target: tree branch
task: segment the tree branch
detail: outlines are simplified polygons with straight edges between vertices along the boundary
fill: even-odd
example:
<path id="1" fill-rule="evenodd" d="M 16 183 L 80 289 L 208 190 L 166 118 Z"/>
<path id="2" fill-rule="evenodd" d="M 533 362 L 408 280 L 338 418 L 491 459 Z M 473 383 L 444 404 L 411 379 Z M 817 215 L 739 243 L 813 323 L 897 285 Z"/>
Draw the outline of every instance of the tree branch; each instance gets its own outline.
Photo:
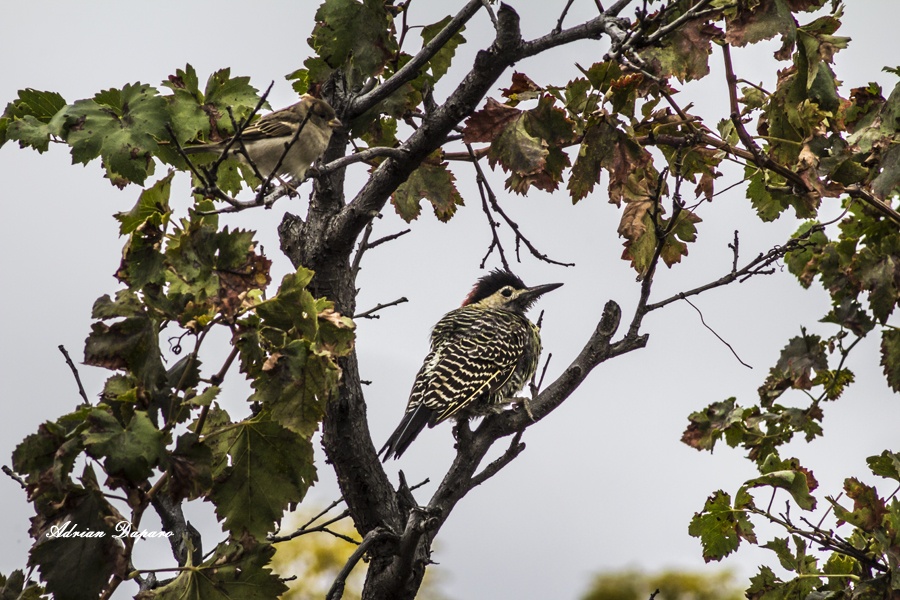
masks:
<path id="1" fill-rule="evenodd" d="M 335 580 L 326 597 L 329 600 L 338 600 L 342 597 L 347 578 L 355 566 L 360 561 L 371 546 L 385 538 L 393 537 L 396 535 L 391 532 L 382 528 L 375 528 L 366 535 L 347 561 L 342 568 Z"/>
<path id="2" fill-rule="evenodd" d="M 65 360 L 72 372 L 76 381 L 80 395 L 86 404 L 90 404 L 88 398 L 81 382 L 79 373 L 70 356 L 64 346 L 61 343 L 58 348 L 65 358 Z"/>
<path id="3" fill-rule="evenodd" d="M 350 120 L 362 114 L 380 102 L 388 97 L 406 83 L 418 76 L 420 70 L 478 11 L 482 6 L 481 0 L 470 0 L 460 12 L 455 15 L 447 25 L 411 59 L 400 69 L 395 74 L 371 91 L 361 96 L 355 97 L 341 117 Z"/>
<path id="4" fill-rule="evenodd" d="M 380 318 L 380 315 L 373 314 L 383 309 L 403 303 L 408 302 L 407 297 L 402 297 L 398 299 L 384 304 L 380 303 L 372 308 L 352 316 L 353 319 L 365 318 L 376 319 Z"/>

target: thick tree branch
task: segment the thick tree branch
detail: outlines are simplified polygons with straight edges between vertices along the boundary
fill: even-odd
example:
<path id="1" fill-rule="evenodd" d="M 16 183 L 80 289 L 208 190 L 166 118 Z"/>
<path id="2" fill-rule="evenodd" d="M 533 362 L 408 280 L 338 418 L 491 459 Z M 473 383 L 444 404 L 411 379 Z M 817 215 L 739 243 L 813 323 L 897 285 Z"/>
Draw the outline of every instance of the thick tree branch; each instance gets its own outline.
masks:
<path id="1" fill-rule="evenodd" d="M 419 75 L 419 71 L 478 11 L 482 6 L 481 0 L 469 0 L 465 7 L 429 42 L 408 62 L 391 77 L 371 91 L 354 99 L 347 108 L 342 118 L 351 119 L 364 113 L 399 89 L 403 85 Z"/>
<path id="2" fill-rule="evenodd" d="M 368 533 L 341 569 L 326 597 L 329 600 L 338 600 L 342 597 L 347 578 L 353 569 L 374 544 L 380 540 L 395 536 L 390 531 L 380 528 L 376 528 Z"/>

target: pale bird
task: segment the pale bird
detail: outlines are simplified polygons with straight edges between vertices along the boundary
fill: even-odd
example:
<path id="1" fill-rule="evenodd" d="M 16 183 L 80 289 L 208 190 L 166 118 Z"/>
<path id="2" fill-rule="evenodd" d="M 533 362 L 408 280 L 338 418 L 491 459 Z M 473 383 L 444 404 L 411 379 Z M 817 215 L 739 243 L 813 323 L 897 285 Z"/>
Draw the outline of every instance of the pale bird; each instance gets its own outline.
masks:
<path id="1" fill-rule="evenodd" d="M 274 172 L 280 160 L 281 162 L 275 177 L 286 176 L 298 181 L 304 179 L 309 168 L 325 151 L 335 128 L 341 126 L 334 110 L 326 101 L 305 94 L 297 104 L 267 114 L 244 129 L 241 134 L 241 142 L 261 175 L 267 177 Z M 200 145 L 185 148 L 185 153 L 222 153 L 230 143 L 227 139 L 221 142 Z M 240 143 L 234 142 L 229 149 L 228 153 L 247 163 L 246 159 L 240 151 Z M 294 138 L 302 124 L 303 128 L 285 155 L 285 150 Z"/>

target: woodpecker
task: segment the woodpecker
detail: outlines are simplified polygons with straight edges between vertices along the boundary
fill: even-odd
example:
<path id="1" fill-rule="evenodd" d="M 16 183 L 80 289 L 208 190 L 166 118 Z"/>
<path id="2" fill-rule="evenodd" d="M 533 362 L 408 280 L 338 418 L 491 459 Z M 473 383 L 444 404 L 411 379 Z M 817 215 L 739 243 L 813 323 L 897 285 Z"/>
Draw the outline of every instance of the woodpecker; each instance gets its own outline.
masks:
<path id="1" fill-rule="evenodd" d="M 539 328 L 526 318 L 525 313 L 541 295 L 560 287 L 561 282 L 527 288 L 520 278 L 508 271 L 497 269 L 480 278 L 460 307 L 448 313 L 437 322 L 431 333 L 431 349 L 416 377 L 403 418 L 380 452 L 385 462 L 392 456 L 398 459 L 426 425 L 430 428 L 452 417 L 458 419 L 487 414 L 514 400 L 514 396 L 531 378 L 536 370 L 541 350 Z"/>

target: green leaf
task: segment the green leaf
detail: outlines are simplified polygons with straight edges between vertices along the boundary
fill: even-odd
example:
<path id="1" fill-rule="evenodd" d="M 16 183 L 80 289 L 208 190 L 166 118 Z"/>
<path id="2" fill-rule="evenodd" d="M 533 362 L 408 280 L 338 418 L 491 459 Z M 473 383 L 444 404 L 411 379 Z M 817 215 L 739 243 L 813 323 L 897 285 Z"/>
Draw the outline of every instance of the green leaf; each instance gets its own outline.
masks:
<path id="1" fill-rule="evenodd" d="M 103 408 L 95 408 L 87 418 L 91 428 L 83 437 L 88 454 L 95 458 L 104 460 L 104 468 L 109 475 L 116 477 L 123 477 L 135 485 L 149 478 L 165 454 L 166 435 L 157 429 L 145 411 L 136 410 L 127 427 L 123 427 L 109 411 Z"/>
<path id="2" fill-rule="evenodd" d="M 390 198 L 398 213 L 405 221 L 409 222 L 417 218 L 421 212 L 420 200 L 425 199 L 431 202 L 436 217 L 441 221 L 445 222 L 449 220 L 456 211 L 457 207 L 464 204 L 462 197 L 455 185 L 455 178 L 453 174 L 447 167 L 447 162 L 427 161 L 422 163 L 394 192 Z"/>
<path id="3" fill-rule="evenodd" d="M 766 222 L 774 221 L 788 208 L 793 207 L 797 218 L 804 219 L 814 218 L 819 204 L 819 198 L 813 194 L 796 194 L 789 190 L 781 177 L 765 171 L 748 166 L 745 170 L 745 176 L 749 182 L 747 189 L 747 197 L 756 211 L 760 219 Z"/>
<path id="4" fill-rule="evenodd" d="M 466 39 L 460 34 L 466 29 L 463 27 L 446 42 L 440 49 L 430 60 L 428 64 L 433 78 L 432 84 L 441 79 L 449 69 L 458 46 L 466 42 Z M 423 46 L 429 43 L 436 35 L 442 31 L 451 20 L 451 16 L 448 15 L 436 23 L 423 27 L 421 33 Z"/>
<path id="5" fill-rule="evenodd" d="M 186 391 L 198 385 L 200 381 L 200 373 L 201 361 L 192 354 L 188 354 L 180 359 L 167 370 L 166 375 L 168 388 L 178 391 Z"/>
<path id="6" fill-rule="evenodd" d="M 7 139 L 18 140 L 20 147 L 30 146 L 42 153 L 48 151 L 50 136 L 58 132 L 50 124 L 51 120 L 66 104 L 62 96 L 55 92 L 40 91 L 28 88 L 18 92 L 18 98 L 7 105 L 0 122 L 6 123 L 0 132 L 0 148 Z"/>
<path id="7" fill-rule="evenodd" d="M 722 37 L 722 31 L 701 19 L 689 21 L 662 38 L 662 43 L 642 50 L 640 54 L 649 64 L 651 69 L 659 78 L 666 79 L 673 75 L 682 83 L 703 78 L 709 73 L 708 59 L 711 52 L 711 40 Z"/>
<path id="8" fill-rule="evenodd" d="M 693 537 L 700 538 L 705 562 L 720 560 L 735 551 L 738 547 L 741 539 L 756 543 L 756 539 L 752 524 L 743 510 L 734 510 L 731 506 L 731 498 L 726 492 L 719 490 L 708 498 L 702 511 L 695 514 L 690 523 L 688 533 Z"/>
<path id="9" fill-rule="evenodd" d="M 816 499 L 810 495 L 806 471 L 793 470 L 782 470 L 770 471 L 759 477 L 746 481 L 741 490 L 764 486 L 784 489 L 789 492 L 796 503 L 804 510 L 814 510 L 816 506 Z"/>
<path id="10" fill-rule="evenodd" d="M 620 133 L 608 119 L 589 119 L 584 134 L 577 157 L 572 168 L 570 177 L 567 187 L 574 203 L 586 197 L 592 192 L 595 185 L 600 181 L 602 167 L 609 167 L 613 149 L 620 140 Z"/>
<path id="11" fill-rule="evenodd" d="M 870 248 L 862 248 L 857 258 L 857 276 L 864 289 L 869 291 L 868 299 L 870 308 L 878 321 L 883 324 L 892 313 L 900 296 L 900 289 L 897 284 L 896 279 L 900 271 L 900 256 L 889 254 L 878 254 Z"/>
<path id="12" fill-rule="evenodd" d="M 314 272 L 301 266 L 295 273 L 290 273 L 284 276 L 275 297 L 257 306 L 256 311 L 261 318 L 266 329 L 272 328 L 280 330 L 285 333 L 293 331 L 299 333 L 299 337 L 304 337 L 308 340 L 314 340 L 317 334 L 318 322 L 315 300 L 305 287 L 311 282 Z"/>
<path id="13" fill-rule="evenodd" d="M 69 476 L 73 470 L 75 461 L 83 449 L 80 436 L 69 435 L 75 430 L 83 428 L 82 422 L 88 411 L 86 407 L 62 417 L 56 422 L 46 422 L 40 425 L 37 432 L 26 437 L 16 447 L 12 454 L 12 462 L 14 471 L 25 476 L 29 488 L 49 485 L 55 489 L 69 488 Z"/>
<path id="14" fill-rule="evenodd" d="M 725 38 L 730 45 L 741 47 L 768 39 L 781 34 L 783 45 L 775 57 L 786 58 L 793 46 L 796 36 L 796 24 L 790 9 L 783 0 L 762 0 L 752 3 L 740 3 L 725 10 L 726 33 Z M 820 5 L 826 0 L 819 0 Z"/>
<path id="15" fill-rule="evenodd" d="M 844 489 L 847 496 L 854 501 L 853 511 L 848 511 L 835 501 L 829 498 L 837 518 L 870 533 L 881 527 L 883 519 L 888 512 L 884 499 L 878 496 L 876 488 L 867 485 L 852 477 L 844 480 Z"/>
<path id="16" fill-rule="evenodd" d="M 114 302 L 107 294 L 102 296 L 96 300 L 92 308 L 91 317 L 95 319 L 103 320 L 112 319 L 120 317 L 143 317 L 145 313 L 145 308 L 140 299 L 132 290 L 125 289 L 117 292 Z"/>
<path id="17" fill-rule="evenodd" d="M 782 351 L 778 361 L 774 367 L 770 369 L 769 374 L 764 384 L 759 389 L 760 398 L 763 406 L 770 406 L 774 399 L 781 395 L 787 388 L 810 390 L 813 385 L 812 373 L 827 370 L 828 363 L 825 351 L 825 344 L 818 335 L 808 334 L 804 330 L 802 335 L 792 338 Z"/>
<path id="18" fill-rule="evenodd" d="M 200 394 L 191 398 L 190 399 L 190 403 L 195 406 L 209 406 L 218 395 L 220 391 L 219 386 L 211 385 Z"/>
<path id="19" fill-rule="evenodd" d="M 867 457 L 866 461 L 870 468 L 875 475 L 900 481 L 900 453 L 895 453 L 885 450 L 880 455 Z"/>
<path id="20" fill-rule="evenodd" d="M 760 566 L 758 574 L 750 578 L 750 585 L 747 590 L 747 597 L 752 599 L 781 600 L 786 598 L 779 588 L 783 583 L 780 579 L 776 577 L 772 569 L 767 566 Z"/>
<path id="21" fill-rule="evenodd" d="M 880 362 L 889 385 L 896 392 L 900 391 L 900 330 L 894 329 L 886 329 L 882 332 L 881 349 L 881 358 Z"/>
<path id="22" fill-rule="evenodd" d="M 795 554 L 790 551 L 788 540 L 784 538 L 776 538 L 761 546 L 770 549 L 776 554 L 782 567 L 790 572 L 800 575 L 814 575 L 819 574 L 817 567 L 817 559 L 806 552 L 806 541 L 799 536 L 793 535 L 792 540 L 796 548 Z M 805 598 L 819 583 L 818 579 L 806 577 L 795 579 L 787 583 L 784 589 L 788 598 Z"/>
<path id="23" fill-rule="evenodd" d="M 126 235 L 131 234 L 139 227 L 148 222 L 154 226 L 160 228 L 165 226 L 169 219 L 171 212 L 169 201 L 172 179 L 175 171 L 170 171 L 166 176 L 158 181 L 152 186 L 144 190 L 140 195 L 137 204 L 128 212 L 117 213 L 113 216 L 120 222 L 120 235 Z"/>
<path id="24" fill-rule="evenodd" d="M 146 316 L 126 318 L 110 325 L 100 322 L 92 324 L 92 330 L 85 343 L 85 364 L 102 367 L 113 370 L 127 370 L 133 373 L 145 388 L 156 389 L 165 383 L 165 371 L 158 345 L 158 326 L 155 321 Z"/>
<path id="25" fill-rule="evenodd" d="M 726 432 L 734 426 L 740 426 L 743 421 L 744 409 L 736 404 L 736 399 L 732 397 L 724 401 L 714 403 L 702 411 L 694 412 L 688 418 L 690 422 L 681 439 L 682 442 L 698 450 L 708 450 L 712 451 L 717 441 L 721 439 Z"/>
<path id="26" fill-rule="evenodd" d="M 121 541 L 113 538 L 116 533 L 114 527 L 122 518 L 103 496 L 91 467 L 86 465 L 81 480 L 85 487 L 71 490 L 63 502 L 56 506 L 56 512 L 37 522 L 31 534 L 42 541 L 32 548 L 29 558 L 29 565 L 37 566 L 46 585 L 46 590 L 57 600 L 77 600 L 99 596 L 114 571 L 124 575 L 125 566 L 124 547 Z M 97 532 L 96 536 L 65 536 L 65 532 Z M 54 538 L 45 535 L 54 533 L 58 534 Z"/>
<path id="27" fill-rule="evenodd" d="M 821 319 L 821 322 L 837 324 L 847 329 L 857 336 L 862 337 L 869 333 L 875 326 L 874 322 L 867 312 L 863 309 L 860 303 L 848 297 L 840 298 L 836 293 L 832 296 L 835 304 L 831 311 Z M 850 290 L 844 289 L 843 292 L 850 292 Z"/>
<path id="28" fill-rule="evenodd" d="M 222 456 L 216 456 L 217 464 L 213 465 L 214 472 L 218 473 L 209 496 L 215 505 L 217 517 L 224 520 L 224 528 L 239 537 L 244 532 L 259 539 L 275 529 L 285 510 L 290 504 L 301 502 L 308 488 L 316 481 L 311 442 L 262 414 L 256 418 L 238 423 L 221 431 L 210 431 L 205 438 L 216 437 L 222 438 L 218 443 L 225 446 L 232 462 L 227 467 Z"/>
<path id="29" fill-rule="evenodd" d="M 284 426 L 308 439 L 312 437 L 324 415 L 326 403 L 332 396 L 339 380 L 340 370 L 328 352 L 318 353 L 312 351 L 309 342 L 297 340 L 291 342 L 273 357 L 252 383 L 255 392 L 248 400 L 261 402 L 270 410 L 273 418 Z"/>
<path id="30" fill-rule="evenodd" d="M 796 276 L 801 285 L 805 288 L 809 288 L 817 271 L 816 259 L 829 240 L 821 229 L 809 233 L 812 228 L 817 226 L 818 222 L 808 221 L 801 225 L 792 237 L 797 240 L 806 237 L 803 242 L 785 255 L 785 262 L 790 272 Z"/>
<path id="31" fill-rule="evenodd" d="M 344 68 L 351 85 L 380 73 L 397 48 L 396 40 L 390 34 L 394 22 L 383 2 L 374 0 L 325 0 L 320 6 L 315 16 L 316 25 L 309 40 L 310 45 L 324 65 L 331 69 Z M 310 72 L 311 79 L 321 84 L 329 73 L 322 68 L 314 69 L 309 60 L 305 63 Z"/>
<path id="32" fill-rule="evenodd" d="M 209 446 L 199 441 L 198 436 L 192 432 L 187 432 L 178 437 L 175 450 L 168 455 L 168 467 L 167 471 L 170 477 L 167 487 L 168 494 L 175 500 L 184 499 L 192 499 L 200 497 L 207 493 L 212 485 L 212 477 L 211 472 L 213 456 Z"/>
<path id="33" fill-rule="evenodd" d="M 828 370 L 819 371 L 813 381 L 814 386 L 819 385 L 823 386 L 823 392 L 827 400 L 835 400 L 840 397 L 847 386 L 855 381 L 855 376 L 853 372 L 845 368 L 836 371 Z"/>
<path id="34" fill-rule="evenodd" d="M 509 123 L 492 142 L 488 154 L 489 164 L 493 169 L 499 163 L 505 172 L 512 172 L 522 175 L 532 175 L 544 169 L 549 152 L 545 141 L 527 131 L 525 118 L 521 115 Z"/>
<path id="35" fill-rule="evenodd" d="M 199 89 L 199 83 L 197 75 L 193 67 L 188 63 L 183 70 L 177 69 L 174 75 L 170 75 L 161 85 L 172 90 L 172 95 L 167 97 L 170 124 L 176 140 L 180 144 L 199 138 L 208 139 L 210 130 L 210 117 L 203 109 L 203 95 Z M 166 162 L 172 164 L 180 164 L 181 158 L 173 147 L 170 152 L 160 152 L 160 157 Z"/>
<path id="36" fill-rule="evenodd" d="M 154 171 L 152 156 L 158 149 L 158 140 L 167 138 L 165 126 L 168 121 L 165 99 L 157 95 L 157 91 L 148 85 L 138 83 L 124 86 L 122 90 L 111 89 L 100 92 L 91 99 L 77 101 L 58 114 L 51 123 L 59 122 L 65 140 L 71 147 L 73 162 L 85 164 L 100 156 L 108 177 L 115 186 L 122 187 L 132 182 L 140 184 Z"/>
<path id="37" fill-rule="evenodd" d="M 44 588 L 36 584 L 29 578 L 26 585 L 25 573 L 22 570 L 16 569 L 7 577 L 0 574 L 0 600 L 40 600 L 46 597 Z"/>
<path id="38" fill-rule="evenodd" d="M 245 539 L 242 547 L 233 542 L 229 542 L 230 546 L 223 543 L 210 558 L 201 565 L 188 566 L 179 572 L 177 577 L 164 585 L 142 592 L 136 596 L 137 600 L 269 600 L 280 597 L 288 589 L 280 577 L 271 571 L 268 566 L 275 551 L 273 547 L 267 544 L 249 545 Z"/>
<path id="39" fill-rule="evenodd" d="M 672 223 L 663 218 L 659 219 L 661 227 L 668 232 L 660 256 L 668 267 L 680 262 L 682 257 L 688 255 L 687 243 L 696 242 L 697 234 L 696 224 L 703 220 L 693 212 L 681 210 Z"/>
<path id="40" fill-rule="evenodd" d="M 204 94 L 204 104 L 208 107 L 212 107 L 216 109 L 217 120 L 213 123 L 221 133 L 230 134 L 234 133 L 234 127 L 228 112 L 229 107 L 235 119 L 239 124 L 246 119 L 259 102 L 260 98 L 259 91 L 249 83 L 251 77 L 243 76 L 231 77 L 229 68 L 224 68 L 211 74 L 207 81 Z M 262 106 L 267 107 L 268 103 Z"/>

